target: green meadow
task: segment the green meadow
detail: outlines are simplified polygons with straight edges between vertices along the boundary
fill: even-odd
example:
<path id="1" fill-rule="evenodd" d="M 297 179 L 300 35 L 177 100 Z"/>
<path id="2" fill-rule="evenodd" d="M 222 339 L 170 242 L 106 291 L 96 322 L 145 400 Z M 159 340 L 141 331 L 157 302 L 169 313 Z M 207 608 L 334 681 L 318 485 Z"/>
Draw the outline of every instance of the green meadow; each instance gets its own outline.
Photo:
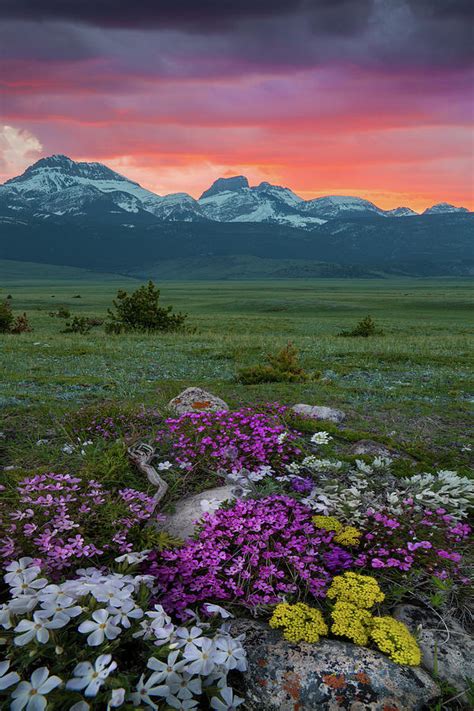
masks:
<path id="1" fill-rule="evenodd" d="M 0 429 L 15 428 L 30 443 L 41 438 L 54 422 L 74 415 L 81 407 L 109 402 L 160 407 L 188 385 L 200 385 L 234 404 L 276 401 L 290 404 L 300 402 L 338 407 L 347 413 L 346 432 L 351 439 L 368 438 L 399 446 L 423 465 L 465 469 L 469 462 L 469 421 L 473 398 L 472 365 L 473 281 L 458 279 L 309 280 L 237 282 L 160 282 L 162 302 L 188 314 L 193 333 L 110 336 L 100 327 L 85 335 L 60 333 L 65 321 L 48 314 L 66 306 L 73 315 L 104 318 L 118 289 L 134 290 L 141 282 L 127 277 L 93 274 L 84 270 L 0 261 L 1 299 L 9 295 L 15 313 L 26 311 L 34 329 L 32 333 L 0 336 Z M 310 382 L 244 386 L 236 382 L 237 369 L 261 362 L 266 354 L 282 347 L 290 340 L 299 350 L 303 367 L 316 375 Z M 352 327 L 369 313 L 385 335 L 366 338 L 343 338 L 336 334 Z M 9 462 L 14 452 L 2 451 Z"/>

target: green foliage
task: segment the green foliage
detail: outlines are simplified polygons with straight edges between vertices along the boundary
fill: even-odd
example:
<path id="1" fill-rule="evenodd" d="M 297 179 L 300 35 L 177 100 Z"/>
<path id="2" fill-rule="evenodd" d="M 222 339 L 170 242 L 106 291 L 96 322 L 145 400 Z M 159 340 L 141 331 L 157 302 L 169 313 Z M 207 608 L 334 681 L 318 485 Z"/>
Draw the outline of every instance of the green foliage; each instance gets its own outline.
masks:
<path id="1" fill-rule="evenodd" d="M 11 307 L 7 300 L 0 303 L 0 333 L 7 333 L 11 332 L 11 328 L 14 321 L 14 317 L 12 312 Z"/>
<path id="2" fill-rule="evenodd" d="M 32 328 L 25 313 L 18 315 L 15 319 L 8 299 L 0 303 L 0 333 L 4 333 L 19 334 L 32 331 Z"/>
<path id="3" fill-rule="evenodd" d="M 113 304 L 114 309 L 108 309 L 108 321 L 106 325 L 106 332 L 118 334 L 124 332 L 153 332 L 160 331 L 169 332 L 182 330 L 188 315 L 180 313 L 173 313 L 173 306 L 162 307 L 159 305 L 160 291 L 150 279 L 147 285 L 143 285 L 130 294 L 124 290 L 119 290 Z"/>
<path id="4" fill-rule="evenodd" d="M 122 441 L 105 442 L 100 440 L 85 448 L 80 475 L 86 478 L 96 479 L 109 489 L 132 488 L 152 492 L 153 488 L 149 483 L 144 475 L 133 467 L 127 455 L 127 445 Z"/>
<path id="5" fill-rule="evenodd" d="M 179 547 L 183 544 L 183 540 L 170 534 L 165 531 L 161 531 L 151 526 L 143 528 L 140 532 L 138 540 L 138 546 L 139 550 L 150 549 L 161 551 Z"/>
<path id="6" fill-rule="evenodd" d="M 10 332 L 13 334 L 19 334 L 33 331 L 27 316 L 26 313 L 24 313 L 17 316 L 14 322 L 11 327 Z"/>
<path id="7" fill-rule="evenodd" d="M 65 307 L 58 307 L 60 308 L 56 311 L 49 312 L 49 316 L 53 318 L 57 318 L 68 319 L 72 316 L 69 309 Z"/>
<path id="8" fill-rule="evenodd" d="M 78 333 L 82 335 L 86 335 L 94 328 L 99 326 L 103 324 L 102 319 L 83 317 L 79 317 L 75 316 L 71 321 L 66 323 L 64 328 L 60 333 Z"/>
<path id="9" fill-rule="evenodd" d="M 363 319 L 350 331 L 342 331 L 337 335 L 345 337 L 368 337 L 376 335 L 383 335 L 383 331 L 377 328 L 375 323 L 371 316 L 369 315 Z"/>
<path id="10" fill-rule="evenodd" d="M 265 356 L 266 364 L 259 364 L 239 370 L 237 378 L 242 384 L 253 384 L 277 382 L 304 382 L 311 378 L 301 366 L 299 360 L 299 351 L 290 341 L 286 346 L 275 354 L 268 354 Z"/>

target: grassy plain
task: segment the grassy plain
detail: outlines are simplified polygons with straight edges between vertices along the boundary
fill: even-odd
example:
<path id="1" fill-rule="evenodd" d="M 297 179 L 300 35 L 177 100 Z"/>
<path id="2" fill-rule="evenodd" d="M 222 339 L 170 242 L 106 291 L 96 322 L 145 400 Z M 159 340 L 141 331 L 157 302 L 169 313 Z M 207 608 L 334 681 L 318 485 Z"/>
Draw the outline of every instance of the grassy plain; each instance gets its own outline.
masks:
<path id="1" fill-rule="evenodd" d="M 34 330 L 31 334 L 0 336 L 0 430 L 18 431 L 15 444 L 0 451 L 7 463 L 26 457 L 33 464 L 26 450 L 46 433 L 52 422 L 86 405 L 109 400 L 130 405 L 142 403 L 159 407 L 185 387 L 196 384 L 217 393 L 233 405 L 266 401 L 301 402 L 339 407 L 347 413 L 347 437 L 376 439 L 402 448 L 424 465 L 465 470 L 469 462 L 469 415 L 473 400 L 472 363 L 472 281 L 462 279 L 310 280 L 243 282 L 162 282 L 162 302 L 189 314 L 189 324 L 197 330 L 192 334 L 110 336 L 97 328 L 87 335 L 60 334 L 65 322 L 48 314 L 63 305 L 74 315 L 104 317 L 118 288 L 135 289 L 141 282 L 128 278 L 53 267 L 0 262 L 0 297 L 11 294 L 14 312 L 27 312 Z M 299 348 L 304 368 L 322 375 L 310 383 L 243 386 L 235 381 L 236 369 L 262 361 L 265 353 L 283 347 L 289 339 Z M 342 338 L 336 335 L 343 329 L 349 329 L 369 313 L 386 335 L 369 338 Z"/>

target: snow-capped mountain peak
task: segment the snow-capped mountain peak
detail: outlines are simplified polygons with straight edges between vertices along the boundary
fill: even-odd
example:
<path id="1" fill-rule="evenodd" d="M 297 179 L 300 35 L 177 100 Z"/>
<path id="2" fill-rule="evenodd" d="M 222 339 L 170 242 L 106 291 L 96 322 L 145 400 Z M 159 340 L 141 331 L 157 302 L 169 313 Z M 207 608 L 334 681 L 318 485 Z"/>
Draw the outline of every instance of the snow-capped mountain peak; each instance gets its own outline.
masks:
<path id="1" fill-rule="evenodd" d="M 467 208 L 463 207 L 458 207 L 451 204 L 444 202 L 442 202 L 429 207 L 422 213 L 426 215 L 431 214 L 435 214 L 454 213 L 456 212 L 465 213 L 470 211 Z"/>
<path id="2" fill-rule="evenodd" d="M 84 214 L 84 209 L 91 210 L 94 196 L 101 206 L 109 212 L 124 211 L 131 213 L 148 212 L 161 219 L 193 219 L 193 214 L 198 219 L 204 219 L 198 203 L 189 195 L 182 193 L 172 196 L 161 197 L 99 162 L 77 162 L 64 155 L 55 155 L 41 159 L 25 170 L 23 174 L 4 183 L 6 188 L 14 189 L 28 203 L 38 204 L 38 210 L 55 214 Z M 100 199 L 103 194 L 110 196 L 106 202 Z M 75 203 L 68 206 L 68 201 Z"/>
<path id="3" fill-rule="evenodd" d="M 234 192 L 242 189 L 249 188 L 248 179 L 244 176 L 234 176 L 226 178 L 222 177 L 217 179 L 207 190 L 203 192 L 199 199 L 201 200 L 223 192 L 230 191 Z"/>
<path id="4" fill-rule="evenodd" d="M 330 195 L 332 196 L 319 197 L 305 202 L 303 208 L 308 214 L 325 219 L 331 219 L 342 216 L 349 216 L 365 214 L 371 214 L 383 216 L 385 214 L 383 210 L 377 207 L 374 203 L 362 198 L 352 196 Z"/>
<path id="5" fill-rule="evenodd" d="M 412 209 L 408 207 L 398 207 L 385 211 L 385 214 L 390 217 L 400 217 L 413 216 L 419 214 Z"/>

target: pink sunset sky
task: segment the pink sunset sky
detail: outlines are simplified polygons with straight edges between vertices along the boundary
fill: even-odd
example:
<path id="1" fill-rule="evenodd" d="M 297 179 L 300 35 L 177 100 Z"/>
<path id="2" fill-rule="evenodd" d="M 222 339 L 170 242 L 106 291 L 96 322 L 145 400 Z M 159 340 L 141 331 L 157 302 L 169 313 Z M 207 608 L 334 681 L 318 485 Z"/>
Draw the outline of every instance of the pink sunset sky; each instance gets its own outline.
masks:
<path id="1" fill-rule="evenodd" d="M 442 200 L 474 209 L 473 178 L 473 98 L 471 2 L 426 0 L 342 0 L 306 1 L 178 2 L 138 0 L 127 7 L 104 0 L 62 3 L 57 0 L 7 0 L 0 6 L 0 182 L 21 173 L 30 163 L 48 154 L 63 153 L 76 160 L 98 160 L 160 194 L 185 191 L 196 197 L 218 177 L 244 173 L 252 184 L 265 180 L 290 187 L 305 199 L 328 194 L 350 194 L 368 198 L 385 209 L 402 205 L 421 210 Z"/>

